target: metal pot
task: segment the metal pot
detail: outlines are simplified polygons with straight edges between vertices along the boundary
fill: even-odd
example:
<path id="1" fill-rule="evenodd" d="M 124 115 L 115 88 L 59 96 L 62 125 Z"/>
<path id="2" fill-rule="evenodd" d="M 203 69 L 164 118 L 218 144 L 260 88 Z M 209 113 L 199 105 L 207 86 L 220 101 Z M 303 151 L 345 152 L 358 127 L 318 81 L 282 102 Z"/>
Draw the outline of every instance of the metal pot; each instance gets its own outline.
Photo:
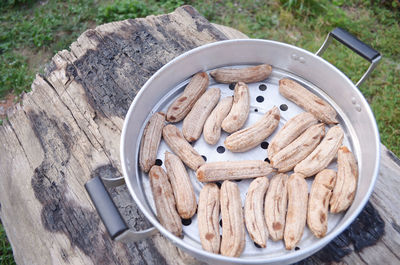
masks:
<path id="1" fill-rule="evenodd" d="M 371 62 L 371 65 L 357 85 L 359 85 L 366 79 L 381 57 L 379 53 L 338 27 L 330 33 L 321 49 L 315 54 L 294 46 L 274 41 L 250 39 L 222 41 L 205 45 L 187 52 L 168 63 L 155 73 L 146 83 L 135 98 L 126 116 L 121 139 L 121 160 L 124 177 L 116 179 L 104 179 L 94 178 L 85 185 L 111 237 L 116 240 L 127 241 L 141 240 L 159 231 L 174 244 L 200 260 L 213 264 L 275 264 L 292 263 L 303 259 L 321 249 L 350 225 L 364 207 L 369 198 L 378 174 L 380 149 L 379 133 L 373 114 L 366 100 L 354 84 L 342 72 L 320 57 L 332 39 L 335 38 Z M 239 258 L 227 257 L 210 253 L 202 250 L 198 234 L 196 217 L 192 218 L 190 225 L 184 227 L 184 238 L 178 238 L 165 229 L 157 220 L 149 183 L 148 176 L 139 170 L 138 157 L 141 137 L 144 127 L 153 112 L 164 110 L 180 94 L 192 75 L 200 71 L 206 71 L 225 66 L 238 67 L 266 63 L 273 65 L 273 72 L 268 79 L 256 84 L 250 84 L 251 106 L 250 115 L 246 125 L 251 124 L 275 104 L 288 106 L 281 108 L 281 127 L 285 121 L 302 111 L 298 106 L 282 97 L 278 92 L 278 80 L 284 77 L 292 78 L 326 100 L 336 109 L 341 126 L 345 132 L 344 144 L 350 147 L 357 159 L 359 168 L 359 176 L 357 192 L 352 206 L 343 214 L 329 216 L 328 233 L 323 239 L 316 239 L 306 227 L 298 251 L 286 251 L 282 242 L 268 241 L 267 249 L 257 249 L 247 235 L 245 250 Z M 110 186 L 122 185 L 124 181 L 138 206 L 154 227 L 143 231 L 136 232 L 129 229 L 121 217 L 103 185 Z M 266 151 L 261 148 L 255 148 L 249 152 L 238 154 L 227 152 L 221 154 L 216 151 L 218 145 L 222 145 L 227 134 L 223 134 L 219 143 L 215 146 L 208 146 L 201 137 L 193 146 L 210 161 L 217 161 L 247 159 L 263 159 L 267 157 Z M 202 184 L 196 180 L 195 172 L 189 171 L 196 194 L 199 194 Z M 244 180 L 238 183 L 243 200 L 250 180 Z M 232 93 L 228 85 L 218 85 L 221 89 L 221 97 Z M 158 157 L 163 158 L 167 145 L 161 142 Z M 268 90 L 260 89 L 259 84 L 265 84 Z"/>

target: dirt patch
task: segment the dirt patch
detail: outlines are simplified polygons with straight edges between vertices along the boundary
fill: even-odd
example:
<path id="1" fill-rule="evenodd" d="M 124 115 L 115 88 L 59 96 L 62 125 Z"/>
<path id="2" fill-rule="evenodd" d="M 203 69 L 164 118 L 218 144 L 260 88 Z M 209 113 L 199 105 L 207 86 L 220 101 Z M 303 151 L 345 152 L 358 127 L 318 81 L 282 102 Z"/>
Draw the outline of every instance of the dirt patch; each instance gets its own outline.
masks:
<path id="1" fill-rule="evenodd" d="M 0 119 L 2 119 L 6 117 L 7 110 L 13 106 L 14 106 L 15 103 L 17 99 L 17 96 L 12 93 L 10 93 L 4 98 L 6 99 L 0 100 Z"/>
<path id="2" fill-rule="evenodd" d="M 356 6 L 343 6 L 342 9 L 343 10 L 347 13 L 346 14 L 354 20 L 359 20 L 364 17 L 366 17 L 366 18 L 370 16 L 370 13 L 368 9 Z"/>
<path id="3" fill-rule="evenodd" d="M 16 53 L 23 56 L 27 58 L 28 67 L 30 72 L 34 73 L 38 73 L 42 72 L 46 64 L 52 59 L 53 53 L 49 50 L 44 48 L 37 51 L 28 48 L 24 48 L 16 51 Z M 16 103 L 20 101 L 20 95 L 15 95 L 16 91 L 12 91 L 6 96 L 0 100 L 0 119 L 4 119 L 7 115 L 7 111 L 16 104 Z"/>
<path id="4" fill-rule="evenodd" d="M 44 68 L 45 64 L 49 62 L 52 58 L 53 54 L 50 50 L 45 48 L 35 51 L 28 48 L 25 48 L 16 52 L 20 54 L 27 58 L 27 62 L 30 70 L 35 73 L 40 71 L 40 70 Z"/>

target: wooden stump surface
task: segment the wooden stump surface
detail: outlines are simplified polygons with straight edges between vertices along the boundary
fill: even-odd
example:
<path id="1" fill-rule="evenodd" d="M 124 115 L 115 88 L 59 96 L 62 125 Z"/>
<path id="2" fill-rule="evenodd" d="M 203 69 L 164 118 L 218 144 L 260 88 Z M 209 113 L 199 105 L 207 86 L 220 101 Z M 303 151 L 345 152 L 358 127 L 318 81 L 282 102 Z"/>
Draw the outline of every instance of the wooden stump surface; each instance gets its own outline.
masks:
<path id="1" fill-rule="evenodd" d="M 9 114 L 9 118 L 0 129 L 0 140 L 2 151 L 0 162 L 0 216 L 12 246 L 17 264 L 193 264 L 200 263 L 174 246 L 160 234 L 137 243 L 123 244 L 111 241 L 84 188 L 84 183 L 94 176 L 111 177 L 120 176 L 119 143 L 124 117 L 135 95 L 145 82 L 163 65 L 180 54 L 203 44 L 233 38 L 247 38 L 244 34 L 227 27 L 211 24 L 190 6 L 184 6 L 169 14 L 106 24 L 85 32 L 71 46 L 70 51 L 63 50 L 57 53 L 49 64 L 44 75 L 37 75 L 32 85 L 32 92 L 23 96 L 22 104 L 15 107 Z M 322 250 L 301 263 L 310 264 L 340 262 L 351 264 L 399 264 L 400 234 L 400 201 L 397 196 L 400 185 L 400 161 L 382 145 L 382 162 L 378 180 L 373 194 L 367 206 L 351 227 Z M 130 227 L 139 230 L 150 226 L 131 198 L 125 186 L 110 190 L 112 197 Z"/>

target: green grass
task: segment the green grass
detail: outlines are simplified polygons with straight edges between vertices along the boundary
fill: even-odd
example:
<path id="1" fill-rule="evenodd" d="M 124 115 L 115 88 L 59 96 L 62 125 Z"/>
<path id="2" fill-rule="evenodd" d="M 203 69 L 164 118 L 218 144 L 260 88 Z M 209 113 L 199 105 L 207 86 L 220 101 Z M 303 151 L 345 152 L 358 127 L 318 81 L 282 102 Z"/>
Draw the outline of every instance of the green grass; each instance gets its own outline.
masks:
<path id="1" fill-rule="evenodd" d="M 13 256 L 11 247 L 6 237 L 6 235 L 2 225 L 0 221 L 0 264 L 3 265 L 8 265 L 15 264 L 15 262 Z"/>
<path id="2" fill-rule="evenodd" d="M 229 1 L 225 0 L 213 1 L 209 0 L 197 1 L 165 0 L 159 1 L 119 0 L 115 1 L 105 0 L 72 1 L 3 0 L 0 6 L 0 99 L 10 92 L 18 95 L 24 91 L 29 91 L 35 73 L 42 71 L 45 63 L 49 61 L 55 52 L 66 48 L 86 29 L 103 23 L 130 18 L 143 17 L 152 14 L 159 14 L 173 11 L 177 7 L 183 4 L 191 4 L 210 21 L 233 27 L 254 38 L 270 39 L 292 44 L 313 52 L 319 48 L 329 31 L 338 26 L 345 28 L 382 53 L 384 58 L 372 75 L 360 88 L 370 104 L 376 117 L 381 135 L 381 141 L 398 156 L 400 155 L 400 32 L 400 3 L 395 0 L 370 1 L 362 0 L 353 1 L 335 0 L 295 0 L 253 1 L 245 0 Z M 349 76 L 354 82 L 360 78 L 368 66 L 367 62 L 341 45 L 335 43 L 324 53 L 324 58 L 331 62 Z M 1 250 L 1 259 L 9 254 L 9 247 Z M 3 229 L 1 233 L 0 244 L 6 244 Z"/>
<path id="3" fill-rule="evenodd" d="M 254 38 L 271 39 L 295 45 L 313 52 L 317 51 L 329 31 L 336 27 L 343 27 L 382 53 L 383 57 L 380 64 L 370 78 L 359 88 L 371 106 L 376 118 L 381 136 L 381 141 L 398 156 L 400 155 L 400 47 L 400 9 L 397 1 L 382 1 L 382 5 L 365 1 L 310 1 L 273 1 L 266 5 L 263 1 L 219 1 L 215 4 L 211 1 L 192 2 L 193 4 L 205 17 L 211 21 L 236 28 Z M 333 44 L 326 52 L 323 57 L 339 68 L 355 82 L 359 79 L 367 68 L 369 63 L 357 55 L 341 45 Z"/>
<path id="4" fill-rule="evenodd" d="M 246 0 L 234 1 L 191 1 L 171 0 L 157 1 L 153 0 L 141 1 L 120 0 L 113 3 L 105 0 L 95 1 L 96 0 L 83 1 L 73 0 L 68 3 L 59 1 L 8 0 L 0 9 L 0 74 L 0 98 L 11 92 L 18 95 L 24 91 L 29 91 L 35 73 L 40 71 L 55 52 L 66 48 L 88 27 L 112 21 L 170 12 L 182 4 L 192 4 L 210 21 L 230 26 L 238 29 L 251 37 L 277 40 L 295 45 L 315 52 L 322 43 L 327 33 L 335 27 L 339 26 L 345 28 L 373 47 L 383 53 L 383 58 L 381 63 L 367 82 L 360 87 L 375 113 L 383 143 L 396 154 L 400 156 L 400 110 L 398 106 L 400 86 L 399 78 L 400 50 L 399 42 L 400 38 L 400 8 L 396 1 L 381 1 L 380 4 L 367 1 L 323 1 L 307 0 L 271 1 L 267 4 L 263 1 L 250 1 Z M 366 61 L 342 46 L 338 45 L 329 48 L 324 57 L 348 75 L 354 82 L 360 78 L 368 65 Z"/>
<path id="5" fill-rule="evenodd" d="M 157 14 L 170 11 L 183 4 L 183 1 L 175 0 L 161 1 L 148 1 L 144 2 L 136 0 L 132 1 L 124 0 L 109 4 L 104 0 L 98 1 L 94 0 L 82 1 L 77 0 L 65 1 L 58 1 L 8 0 L 0 5 L 0 99 L 11 92 L 17 95 L 29 90 L 35 74 L 43 69 L 46 62 L 50 60 L 51 56 L 58 51 L 67 48 L 86 29 L 102 23 L 129 18 L 143 17 L 152 14 Z"/>
<path id="6" fill-rule="evenodd" d="M 9 4 L 0 6 L 0 23 L 2 30 L 0 30 L 0 72 L 2 73 L 0 77 L 0 96 L 3 96 L 12 91 L 17 95 L 24 91 L 29 91 L 30 84 L 33 80 L 35 73 L 41 70 L 45 64 L 56 51 L 66 48 L 74 40 L 86 29 L 90 23 L 94 24 L 94 19 L 98 13 L 95 1 L 83 1 L 73 0 L 66 2 L 48 0 L 50 1 L 9 0 Z"/>

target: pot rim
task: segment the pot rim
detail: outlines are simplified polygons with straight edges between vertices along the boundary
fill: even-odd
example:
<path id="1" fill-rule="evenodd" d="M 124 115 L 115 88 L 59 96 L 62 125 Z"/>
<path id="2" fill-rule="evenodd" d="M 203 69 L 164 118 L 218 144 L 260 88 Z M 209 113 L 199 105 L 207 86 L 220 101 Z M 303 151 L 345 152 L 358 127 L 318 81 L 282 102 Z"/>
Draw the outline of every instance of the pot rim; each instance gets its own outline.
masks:
<path id="1" fill-rule="evenodd" d="M 215 42 L 207 44 L 197 47 L 182 54 L 167 63 L 151 76 L 139 91 L 135 97 L 125 117 L 120 144 L 120 155 L 124 179 L 131 195 L 142 212 L 146 217 L 159 231 L 176 245 L 183 249 L 192 253 L 196 253 L 201 256 L 206 256 L 217 261 L 246 264 L 261 264 L 267 262 L 281 262 L 301 256 L 311 255 L 326 245 L 344 231 L 351 224 L 364 208 L 371 195 L 378 176 L 380 161 L 380 139 L 377 124 L 370 106 L 360 91 L 348 77 L 333 65 L 322 58 L 304 49 L 288 44 L 272 40 L 252 39 L 234 39 Z M 357 93 L 364 102 L 361 103 L 366 106 L 365 110 L 373 123 L 374 134 L 377 139 L 375 149 L 378 153 L 376 160 L 376 165 L 374 169 L 372 182 L 370 183 L 366 194 L 354 211 L 347 219 L 346 221 L 337 227 L 330 233 L 316 242 L 308 247 L 304 247 L 297 251 L 288 252 L 287 254 L 269 258 L 251 258 L 229 257 L 218 254 L 214 254 L 195 247 L 188 244 L 165 229 L 153 215 L 147 211 L 141 200 L 137 196 L 132 187 L 132 183 L 127 175 L 126 160 L 123 149 L 127 132 L 127 117 L 133 116 L 133 110 L 136 102 L 140 100 L 142 94 L 146 92 L 146 88 L 168 68 L 172 65 L 188 56 L 201 52 L 206 49 L 221 45 L 235 45 L 241 43 L 256 43 L 258 42 L 279 45 L 310 55 L 330 66 L 331 70 L 342 77 L 354 87 L 354 93 Z M 136 162 L 135 167 L 139 166 Z"/>

